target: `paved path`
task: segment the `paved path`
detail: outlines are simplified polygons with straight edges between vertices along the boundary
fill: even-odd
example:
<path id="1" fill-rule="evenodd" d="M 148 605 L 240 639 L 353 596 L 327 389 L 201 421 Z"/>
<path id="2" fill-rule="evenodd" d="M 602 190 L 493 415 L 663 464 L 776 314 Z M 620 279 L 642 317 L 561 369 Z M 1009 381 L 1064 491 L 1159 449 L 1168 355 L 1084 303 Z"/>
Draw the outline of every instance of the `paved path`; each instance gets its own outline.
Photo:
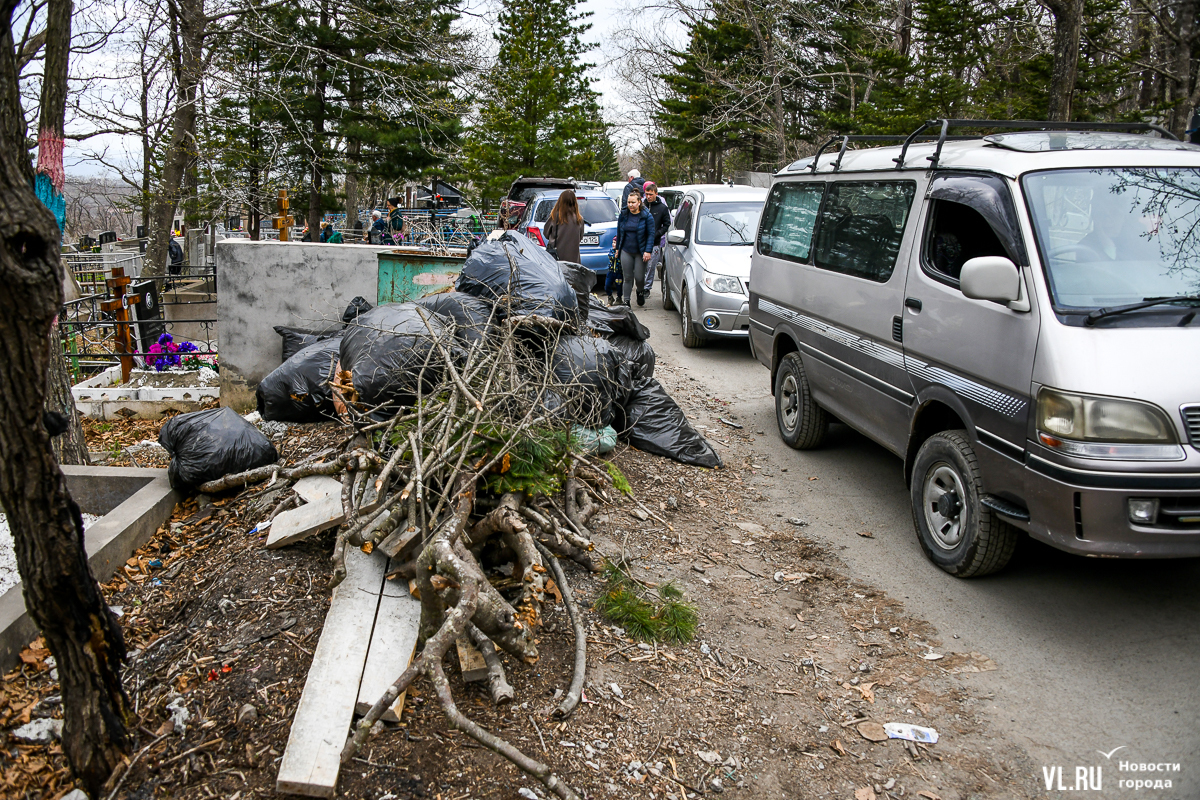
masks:
<path id="1" fill-rule="evenodd" d="M 822 450 L 808 452 L 791 451 L 779 440 L 766 369 L 753 359 L 745 342 L 722 342 L 691 351 L 680 344 L 678 314 L 662 310 L 657 283 L 645 309 L 634 309 L 652 332 L 651 341 L 661 362 L 686 367 L 702 387 L 729 401 L 749 432 L 764 431 L 755 448 L 771 474 L 761 485 L 778 512 L 811 520 L 807 530 L 834 548 L 849 566 L 851 577 L 869 582 L 904 600 L 910 613 L 937 625 L 948 651 L 979 651 L 996 661 L 999 670 L 971 677 L 985 694 L 994 693 L 993 723 L 1025 747 L 1036 765 L 1063 766 L 1063 786 L 1074 784 L 1075 766 L 1103 766 L 1102 791 L 1046 793 L 1042 774 L 1030 775 L 1029 796 L 1199 798 L 1200 789 L 1200 561 L 1115 561 L 1074 557 L 1026 539 L 1008 569 L 984 579 L 962 580 L 947 576 L 926 560 L 917 543 L 900 459 L 843 425 L 836 425 Z M 1180 773 L 1130 773 L 1117 772 L 1119 761 L 1180 763 Z M 1173 790 L 1118 790 L 1118 778 L 1172 779 Z M 1125 746 L 1109 759 L 1099 753 Z M 866 529 L 875 535 L 870 539 L 856 535 Z"/>

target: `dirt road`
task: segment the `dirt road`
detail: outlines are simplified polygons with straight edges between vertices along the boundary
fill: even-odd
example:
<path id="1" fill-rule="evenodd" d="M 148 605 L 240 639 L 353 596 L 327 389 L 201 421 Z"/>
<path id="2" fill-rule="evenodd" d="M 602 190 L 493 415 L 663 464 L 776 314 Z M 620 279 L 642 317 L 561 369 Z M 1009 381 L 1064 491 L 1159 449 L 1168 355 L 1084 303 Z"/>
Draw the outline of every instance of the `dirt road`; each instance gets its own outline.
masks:
<path id="1" fill-rule="evenodd" d="M 801 453 L 788 449 L 778 436 L 767 370 L 752 358 L 747 343 L 724 341 L 691 351 L 680 345 L 678 314 L 663 311 L 657 283 L 645 309 L 634 309 L 649 328 L 660 363 L 685 368 L 700 389 L 731 402 L 729 409 L 756 439 L 756 454 L 765 469 L 756 476 L 757 488 L 770 499 L 764 511 L 806 518 L 811 536 L 831 547 L 849 566 L 851 579 L 869 582 L 906 603 L 906 612 L 930 621 L 956 650 L 981 652 L 995 661 L 999 669 L 972 678 L 995 698 L 985 708 L 994 726 L 1026 749 L 1035 768 L 1027 787 L 1030 794 L 1047 795 L 1042 767 L 1063 767 L 1063 787 L 1073 786 L 1076 767 L 1103 767 L 1103 789 L 1070 796 L 1194 798 L 1200 796 L 1200 739 L 1194 731 L 1200 700 L 1194 681 L 1200 641 L 1196 620 L 1200 612 L 1200 561 L 1110 561 L 1073 557 L 1026 539 L 1011 566 L 996 576 L 963 582 L 943 574 L 925 559 L 916 540 L 900 460 L 846 426 L 836 425 L 822 450 Z M 1173 789 L 1124 792 L 1116 784 L 1126 778 L 1171 779 Z M 1119 761 L 1180 764 L 1178 773 L 1118 772 Z M 1124 746 L 1108 759 L 1102 754 Z"/>

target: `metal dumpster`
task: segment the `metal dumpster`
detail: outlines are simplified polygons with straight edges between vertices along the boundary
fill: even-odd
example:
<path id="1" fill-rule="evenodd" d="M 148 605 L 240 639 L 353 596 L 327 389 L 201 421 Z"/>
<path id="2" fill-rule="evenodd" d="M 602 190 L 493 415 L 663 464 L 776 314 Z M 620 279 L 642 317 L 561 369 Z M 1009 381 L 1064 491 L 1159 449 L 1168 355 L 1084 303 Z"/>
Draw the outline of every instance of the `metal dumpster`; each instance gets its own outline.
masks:
<path id="1" fill-rule="evenodd" d="M 466 258 L 466 251 L 462 249 L 462 255 L 438 256 L 418 248 L 400 248 L 378 254 L 378 281 L 377 304 L 413 300 L 452 285 L 460 273 Z"/>

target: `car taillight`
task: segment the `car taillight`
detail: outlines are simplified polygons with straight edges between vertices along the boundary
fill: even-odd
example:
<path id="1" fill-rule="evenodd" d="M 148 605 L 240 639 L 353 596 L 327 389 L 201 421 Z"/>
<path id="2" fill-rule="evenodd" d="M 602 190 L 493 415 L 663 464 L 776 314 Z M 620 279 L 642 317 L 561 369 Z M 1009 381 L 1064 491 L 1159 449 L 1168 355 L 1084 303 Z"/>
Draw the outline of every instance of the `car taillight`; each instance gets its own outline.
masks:
<path id="1" fill-rule="evenodd" d="M 528 230 L 529 237 L 535 240 L 537 244 L 544 247 L 545 246 L 545 242 L 542 236 L 539 228 L 530 226 Z"/>

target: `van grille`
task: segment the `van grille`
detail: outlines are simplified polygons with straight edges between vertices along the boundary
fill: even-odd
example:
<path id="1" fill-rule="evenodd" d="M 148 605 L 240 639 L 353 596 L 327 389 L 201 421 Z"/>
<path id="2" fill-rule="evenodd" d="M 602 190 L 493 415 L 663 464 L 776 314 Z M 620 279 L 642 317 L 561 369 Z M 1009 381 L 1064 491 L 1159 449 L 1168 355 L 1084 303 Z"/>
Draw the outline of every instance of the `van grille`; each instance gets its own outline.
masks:
<path id="1" fill-rule="evenodd" d="M 1200 405 L 1181 406 L 1181 410 L 1191 444 L 1195 447 L 1200 448 Z"/>

